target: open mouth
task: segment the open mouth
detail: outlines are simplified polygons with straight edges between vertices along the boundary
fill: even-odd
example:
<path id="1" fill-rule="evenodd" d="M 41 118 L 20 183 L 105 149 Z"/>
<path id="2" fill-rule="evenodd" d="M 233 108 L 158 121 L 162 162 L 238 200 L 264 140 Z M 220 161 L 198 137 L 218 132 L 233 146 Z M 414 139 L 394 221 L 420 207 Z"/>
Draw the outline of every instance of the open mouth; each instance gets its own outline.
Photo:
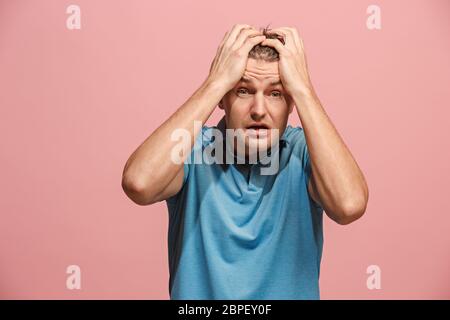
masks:
<path id="1" fill-rule="evenodd" d="M 263 129 L 269 129 L 265 126 L 251 126 L 246 129 L 252 129 L 256 130 Z"/>
<path id="2" fill-rule="evenodd" d="M 269 127 L 265 125 L 261 124 L 262 125 L 251 125 L 246 128 L 246 134 L 250 136 L 255 136 L 259 137 L 263 136 L 267 136 L 269 131 Z"/>
<path id="3" fill-rule="evenodd" d="M 266 124 L 260 123 L 254 123 L 246 127 L 246 129 L 269 129 L 269 128 Z"/>

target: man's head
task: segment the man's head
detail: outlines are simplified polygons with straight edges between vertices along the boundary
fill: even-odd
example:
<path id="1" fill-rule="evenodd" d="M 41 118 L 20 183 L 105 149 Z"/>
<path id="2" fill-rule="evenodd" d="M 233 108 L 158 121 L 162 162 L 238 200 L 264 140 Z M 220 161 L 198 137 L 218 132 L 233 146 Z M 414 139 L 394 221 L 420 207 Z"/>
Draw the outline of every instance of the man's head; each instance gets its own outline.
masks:
<path id="1" fill-rule="evenodd" d="M 280 139 L 286 127 L 289 115 L 293 109 L 293 102 L 291 98 L 284 89 L 280 80 L 278 63 L 279 59 L 279 54 L 274 48 L 257 44 L 249 53 L 248 60 L 244 74 L 241 80 L 222 99 L 218 106 L 225 111 L 225 119 L 227 129 L 243 129 L 245 133 L 246 156 L 250 150 L 255 150 L 256 145 L 261 150 L 269 149 L 276 142 L 271 140 L 270 130 L 266 130 L 268 135 L 263 135 L 261 130 L 255 137 L 254 131 L 248 129 L 254 127 L 256 128 L 277 129 Z M 261 31 L 269 38 L 277 38 L 277 36 L 272 34 L 268 34 L 268 28 Z"/>

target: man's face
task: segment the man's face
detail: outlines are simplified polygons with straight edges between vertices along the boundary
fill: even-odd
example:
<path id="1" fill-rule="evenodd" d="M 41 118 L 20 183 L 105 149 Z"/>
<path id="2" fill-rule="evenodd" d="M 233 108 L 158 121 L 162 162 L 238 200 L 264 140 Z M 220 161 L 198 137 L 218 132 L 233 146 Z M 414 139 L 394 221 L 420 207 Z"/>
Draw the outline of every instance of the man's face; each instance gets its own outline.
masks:
<path id="1" fill-rule="evenodd" d="M 278 61 L 270 62 L 249 58 L 247 64 L 243 77 L 239 83 L 223 97 L 220 108 L 225 110 L 226 129 L 243 129 L 245 142 L 245 154 L 247 158 L 249 154 L 249 150 L 264 152 L 272 146 L 275 141 L 271 141 L 271 134 L 270 129 L 278 129 L 279 139 L 282 136 L 286 127 L 289 115 L 293 109 L 293 103 L 291 98 L 284 89 L 280 81 L 278 66 Z M 235 152 L 236 148 L 237 140 L 235 140 Z M 264 126 L 267 130 L 261 130 Z M 250 130 L 250 128 L 255 128 L 255 130 Z"/>

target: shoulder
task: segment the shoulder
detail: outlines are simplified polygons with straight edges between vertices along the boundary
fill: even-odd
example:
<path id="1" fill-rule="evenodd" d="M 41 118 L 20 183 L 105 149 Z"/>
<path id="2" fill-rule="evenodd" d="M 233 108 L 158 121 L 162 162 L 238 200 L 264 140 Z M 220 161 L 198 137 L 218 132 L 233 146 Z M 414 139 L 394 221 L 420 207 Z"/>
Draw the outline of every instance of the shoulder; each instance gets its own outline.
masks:
<path id="1" fill-rule="evenodd" d="M 299 147 L 304 146 L 306 145 L 306 141 L 304 132 L 303 128 L 299 126 L 295 126 L 287 125 L 286 129 L 285 129 L 281 138 L 281 139 L 286 141 L 290 147 Z"/>
<path id="2" fill-rule="evenodd" d="M 194 149 L 204 147 L 214 140 L 212 137 L 214 136 L 214 131 L 215 127 L 211 127 L 209 126 L 203 125 L 200 131 L 196 136 L 195 138 L 195 142 L 192 151 L 191 149 L 191 153 L 193 153 Z"/>
<path id="3" fill-rule="evenodd" d="M 219 129 L 215 126 L 210 126 L 204 125 L 203 127 L 202 125 L 201 136 L 202 134 L 201 140 L 205 142 L 209 142 L 212 140 L 215 133 Z"/>

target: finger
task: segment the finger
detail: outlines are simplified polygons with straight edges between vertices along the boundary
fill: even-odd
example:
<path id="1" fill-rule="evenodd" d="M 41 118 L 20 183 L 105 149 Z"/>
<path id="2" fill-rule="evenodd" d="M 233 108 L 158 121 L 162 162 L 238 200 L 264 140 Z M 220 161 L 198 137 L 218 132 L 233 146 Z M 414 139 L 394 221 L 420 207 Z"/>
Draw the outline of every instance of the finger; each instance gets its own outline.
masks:
<path id="1" fill-rule="evenodd" d="M 224 44 L 226 41 L 230 33 L 230 31 L 227 31 L 224 36 L 216 52 L 216 54 L 211 64 L 210 70 L 211 72 L 212 67 L 216 61 L 218 57 L 221 54 Z"/>
<path id="2" fill-rule="evenodd" d="M 219 47 L 217 49 L 216 55 L 211 63 L 211 67 L 210 65 L 209 70 L 210 73 L 212 69 L 218 58 L 220 57 L 225 46 L 225 44 L 229 43 L 233 32 L 240 32 L 243 30 L 249 30 L 253 28 L 252 26 L 244 24 L 235 24 L 232 29 L 226 32 Z"/>
<path id="3" fill-rule="evenodd" d="M 220 51 L 224 44 L 227 39 L 230 32 L 231 31 L 227 31 L 224 36 L 218 48 L 218 52 Z"/>
<path id="4" fill-rule="evenodd" d="M 212 69 L 218 58 L 222 53 L 225 43 L 227 43 L 227 42 L 230 37 L 232 30 L 240 26 L 248 26 L 246 25 L 235 25 L 233 28 L 233 29 L 227 31 L 224 36 L 216 52 L 216 54 L 211 64 L 209 72 L 211 72 Z"/>
<path id="5" fill-rule="evenodd" d="M 289 52 L 285 46 L 277 39 L 272 39 L 266 38 L 265 40 L 261 42 L 261 45 L 265 46 L 269 46 L 275 48 L 278 52 L 281 55 L 285 55 L 289 54 Z"/>
<path id="6" fill-rule="evenodd" d="M 296 28 L 292 27 L 289 27 L 285 29 L 287 29 L 291 31 L 293 35 L 294 40 L 298 48 L 303 48 L 303 43 L 301 37 L 300 37 L 298 32 Z"/>
<path id="7" fill-rule="evenodd" d="M 236 40 L 232 47 L 232 49 L 237 49 L 241 47 L 246 40 L 246 39 L 250 37 L 254 37 L 258 35 L 262 35 L 263 34 L 259 31 L 255 29 L 243 29 Z"/>
<path id="8" fill-rule="evenodd" d="M 237 37 L 243 28 L 252 28 L 252 26 L 245 24 L 237 24 L 235 25 L 234 25 L 228 36 L 227 40 L 225 42 L 225 46 L 231 47 L 234 42 L 235 42 Z"/>
<path id="9" fill-rule="evenodd" d="M 276 34 L 282 37 L 283 37 L 285 45 L 288 49 L 294 52 L 294 51 L 298 50 L 298 48 L 295 43 L 291 33 L 283 28 L 278 28 L 267 31 L 270 34 Z"/>
<path id="10" fill-rule="evenodd" d="M 282 27 L 280 28 L 276 28 L 278 29 L 283 32 L 284 32 L 289 35 L 290 39 L 292 39 L 292 41 L 297 49 L 297 50 L 301 51 L 301 46 L 297 30 L 294 28 L 286 27 Z"/>
<path id="11" fill-rule="evenodd" d="M 253 37 L 248 37 L 244 42 L 240 49 L 238 50 L 242 50 L 243 54 L 249 55 L 248 54 L 253 47 L 259 43 L 261 43 L 266 40 L 266 39 L 265 35 L 257 35 Z"/>
<path id="12" fill-rule="evenodd" d="M 238 33 L 242 30 L 245 29 L 253 28 L 252 26 L 244 24 L 235 24 L 232 29 L 227 31 L 224 36 L 218 48 L 215 56 L 210 66 L 209 73 L 212 69 L 218 58 L 221 55 L 225 45 L 229 43 L 230 43 L 232 38 L 236 36 L 232 35 Z"/>

